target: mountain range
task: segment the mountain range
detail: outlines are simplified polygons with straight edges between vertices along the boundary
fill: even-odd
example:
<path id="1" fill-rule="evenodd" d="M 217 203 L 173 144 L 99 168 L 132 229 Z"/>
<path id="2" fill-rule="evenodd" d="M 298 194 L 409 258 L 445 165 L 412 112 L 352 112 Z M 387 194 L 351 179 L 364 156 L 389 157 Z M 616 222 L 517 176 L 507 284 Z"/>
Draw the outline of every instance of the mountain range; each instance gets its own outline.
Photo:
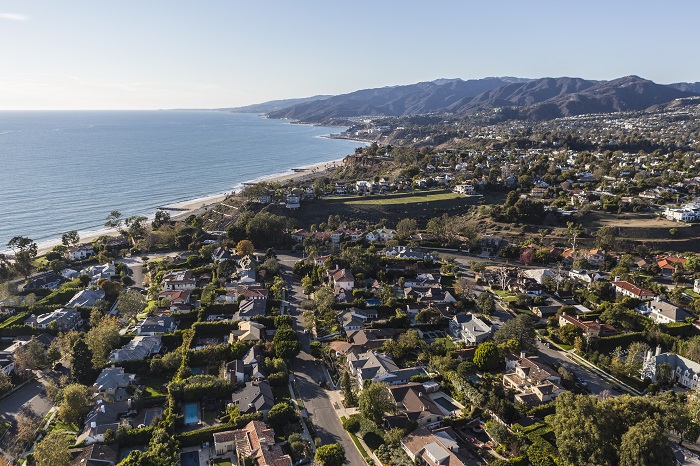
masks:
<path id="1" fill-rule="evenodd" d="M 469 80 L 455 79 L 440 79 L 412 84 L 360 90 L 346 94 L 274 101 L 239 108 L 221 109 L 227 111 L 265 113 L 271 118 L 284 118 L 313 123 L 323 123 L 331 120 L 365 116 L 406 116 L 431 113 L 471 114 L 479 111 L 508 108 L 508 118 L 547 119 L 592 113 L 605 113 L 622 111 L 643 110 L 668 103 L 680 98 L 700 96 L 700 83 L 678 83 L 663 85 L 635 76 L 627 76 L 609 81 L 598 81 L 567 77 L 531 79 L 507 77 L 493 77 Z"/>

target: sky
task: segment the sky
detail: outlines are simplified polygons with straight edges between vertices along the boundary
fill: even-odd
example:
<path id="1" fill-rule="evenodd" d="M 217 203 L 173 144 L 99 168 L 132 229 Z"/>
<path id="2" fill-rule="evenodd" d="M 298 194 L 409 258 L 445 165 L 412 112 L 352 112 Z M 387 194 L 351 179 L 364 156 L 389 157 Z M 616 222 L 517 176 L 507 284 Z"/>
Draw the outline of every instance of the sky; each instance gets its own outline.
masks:
<path id="1" fill-rule="evenodd" d="M 591 0 L 585 2 L 501 0 L 471 1 L 353 0 L 349 1 L 123 0 L 106 2 L 91 0 L 0 0 L 0 110 L 211 108 L 240 106 L 269 100 L 351 92 L 355 90 L 447 78 L 473 79 L 490 76 L 545 77 L 573 76 L 589 79 L 611 79 L 633 74 L 661 83 L 700 81 L 700 65 L 697 32 L 700 5 L 699 1 Z"/>

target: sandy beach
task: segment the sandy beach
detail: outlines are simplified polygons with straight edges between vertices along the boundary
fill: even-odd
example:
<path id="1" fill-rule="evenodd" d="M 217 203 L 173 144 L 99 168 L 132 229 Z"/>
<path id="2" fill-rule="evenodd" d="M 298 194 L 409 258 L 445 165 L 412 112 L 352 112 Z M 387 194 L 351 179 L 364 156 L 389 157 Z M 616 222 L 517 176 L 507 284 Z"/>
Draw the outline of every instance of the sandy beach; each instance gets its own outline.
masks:
<path id="1" fill-rule="evenodd" d="M 217 194 L 196 199 L 168 204 L 162 206 L 170 213 L 173 220 L 182 220 L 191 215 L 200 215 L 213 206 L 221 202 L 231 195 L 236 193 L 234 189 L 230 192 Z M 337 159 L 306 166 L 298 167 L 297 170 L 303 169 L 305 171 L 293 171 L 261 177 L 250 181 L 250 183 L 261 182 L 279 183 L 283 185 L 292 180 L 299 181 L 323 175 L 332 169 L 341 165 L 343 159 Z M 117 236 L 118 232 L 114 229 L 110 230 L 105 229 L 97 232 L 81 233 L 81 243 L 91 242 L 101 236 Z M 59 238 L 54 241 L 39 244 L 38 255 L 44 255 L 54 246 L 61 243 Z M 153 218 L 155 212 L 148 217 Z"/>

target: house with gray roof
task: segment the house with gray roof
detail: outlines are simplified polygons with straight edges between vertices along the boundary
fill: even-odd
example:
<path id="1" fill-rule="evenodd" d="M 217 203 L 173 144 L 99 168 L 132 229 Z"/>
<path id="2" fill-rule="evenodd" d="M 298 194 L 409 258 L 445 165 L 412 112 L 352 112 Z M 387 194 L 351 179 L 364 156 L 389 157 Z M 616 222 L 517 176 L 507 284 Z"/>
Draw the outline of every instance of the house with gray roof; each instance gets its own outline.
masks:
<path id="1" fill-rule="evenodd" d="M 134 383 L 135 374 L 126 373 L 122 367 L 112 367 L 104 368 L 99 375 L 96 381 L 92 386 L 92 390 L 100 397 L 106 400 L 113 401 L 123 401 L 128 399 L 128 394 L 125 389 Z"/>
<path id="2" fill-rule="evenodd" d="M 671 381 L 693 390 L 697 389 L 700 384 L 700 364 L 688 359 L 674 353 L 661 353 L 660 347 L 657 347 L 655 355 L 651 350 L 646 356 L 641 376 L 643 378 L 650 378 L 652 382 L 656 382 L 659 372 L 659 367 L 664 364 L 670 366 L 671 372 Z"/>
<path id="3" fill-rule="evenodd" d="M 105 299 L 105 293 L 102 289 L 94 290 L 87 289 L 79 292 L 71 298 L 71 300 L 64 306 L 68 308 L 87 307 L 94 306 L 97 302 Z"/>
<path id="4" fill-rule="evenodd" d="M 366 353 L 359 354 L 347 353 L 347 361 L 351 374 L 355 377 L 358 387 L 362 390 L 365 380 L 370 380 L 373 382 L 383 382 L 389 385 L 407 384 L 412 376 L 419 375 L 428 375 L 424 368 L 416 367 L 402 369 L 397 366 L 390 354 L 369 351 Z"/>
<path id="5" fill-rule="evenodd" d="M 686 318 L 693 316 L 690 313 L 683 309 L 668 302 L 657 299 L 643 302 L 638 309 L 641 313 L 646 314 L 652 319 L 658 323 L 663 324 L 675 322 L 684 322 Z"/>
<path id="6" fill-rule="evenodd" d="M 124 346 L 119 349 L 112 350 L 109 355 L 108 359 L 115 362 L 144 359 L 150 356 L 158 353 L 161 349 L 161 336 L 137 336 Z"/>
<path id="7" fill-rule="evenodd" d="M 449 324 L 449 333 L 468 344 L 473 345 L 480 343 L 488 339 L 491 335 L 492 327 L 484 322 L 475 315 L 470 313 L 460 313 L 453 317 Z"/>
<path id="8" fill-rule="evenodd" d="M 261 412 L 266 417 L 269 411 L 275 405 L 274 398 L 271 386 L 267 380 L 254 380 L 249 382 L 240 390 L 232 394 L 232 402 L 239 407 L 241 414 L 250 414 L 256 412 Z"/>
<path id="9" fill-rule="evenodd" d="M 170 316 L 150 316 L 145 318 L 135 327 L 134 332 L 138 335 L 159 335 L 173 332 L 176 328 L 176 322 Z"/>
<path id="10" fill-rule="evenodd" d="M 58 330 L 65 331 L 74 330 L 82 325 L 83 321 L 79 312 L 74 309 L 68 308 L 61 308 L 49 313 L 38 315 L 32 315 L 24 321 L 25 325 L 41 329 L 45 329 L 55 323 Z"/>
<path id="11" fill-rule="evenodd" d="M 260 346 L 256 345 L 251 347 L 241 360 L 235 360 L 226 364 L 225 369 L 227 379 L 232 382 L 244 383 L 253 380 L 261 380 L 266 378 L 267 376 L 263 366 L 263 356 Z"/>

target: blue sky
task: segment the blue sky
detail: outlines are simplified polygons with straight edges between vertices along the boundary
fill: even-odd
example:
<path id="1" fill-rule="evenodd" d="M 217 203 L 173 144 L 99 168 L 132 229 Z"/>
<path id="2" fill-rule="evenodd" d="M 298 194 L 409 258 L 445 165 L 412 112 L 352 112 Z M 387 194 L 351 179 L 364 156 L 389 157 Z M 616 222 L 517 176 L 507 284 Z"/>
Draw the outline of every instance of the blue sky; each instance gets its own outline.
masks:
<path id="1" fill-rule="evenodd" d="M 697 30 L 700 2 L 600 1 L 573 2 L 561 1 L 362 1 L 343 2 L 333 1 L 134 0 L 0 1 L 0 109 L 107 109 L 202 108 L 236 106 L 274 99 L 349 92 L 358 89 L 446 78 L 574 76 L 591 79 L 609 79 L 634 74 L 659 82 L 700 81 Z"/>

